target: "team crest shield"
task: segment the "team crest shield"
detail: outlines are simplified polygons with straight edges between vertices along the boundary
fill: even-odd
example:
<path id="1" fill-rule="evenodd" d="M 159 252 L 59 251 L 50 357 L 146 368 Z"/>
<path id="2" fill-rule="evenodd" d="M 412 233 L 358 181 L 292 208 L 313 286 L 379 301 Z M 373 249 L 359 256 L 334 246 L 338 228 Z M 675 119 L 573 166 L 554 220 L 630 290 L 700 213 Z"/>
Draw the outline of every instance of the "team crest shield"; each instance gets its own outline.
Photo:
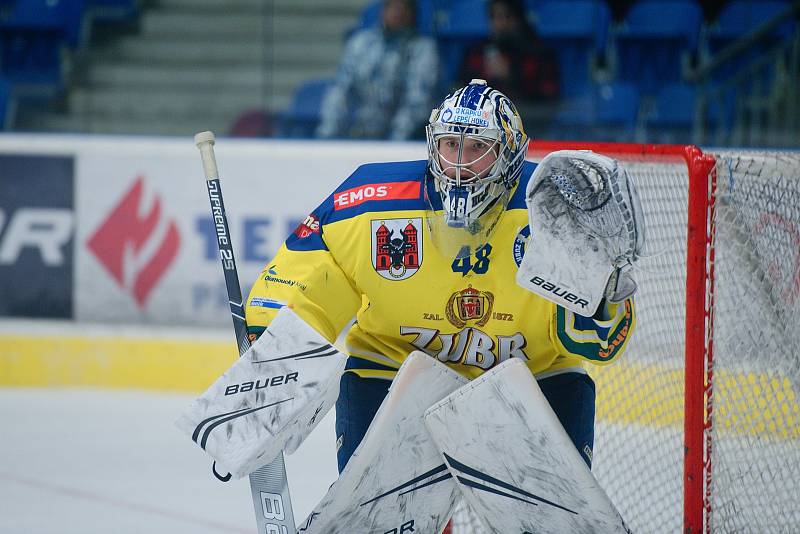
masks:
<path id="1" fill-rule="evenodd" d="M 447 303 L 445 312 L 449 322 L 458 328 L 462 328 L 470 321 L 476 321 L 476 326 L 482 326 L 486 324 L 490 318 L 494 299 L 492 292 L 484 292 L 474 289 L 471 285 L 463 290 L 453 293 Z"/>
<path id="2" fill-rule="evenodd" d="M 419 270 L 423 260 L 422 218 L 400 218 L 398 219 L 380 219 L 371 221 L 371 249 L 372 263 L 375 270 L 379 275 L 389 280 L 403 280 L 409 278 Z"/>

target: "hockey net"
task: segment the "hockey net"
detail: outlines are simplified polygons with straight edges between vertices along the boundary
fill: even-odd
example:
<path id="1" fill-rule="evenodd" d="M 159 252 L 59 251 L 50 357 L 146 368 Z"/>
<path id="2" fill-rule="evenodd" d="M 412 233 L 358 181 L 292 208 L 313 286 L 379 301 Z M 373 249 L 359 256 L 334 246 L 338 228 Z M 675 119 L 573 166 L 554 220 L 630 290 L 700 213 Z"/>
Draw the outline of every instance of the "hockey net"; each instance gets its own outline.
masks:
<path id="1" fill-rule="evenodd" d="M 702 151 L 686 146 L 570 143 L 534 143 L 529 154 L 533 161 L 557 149 L 590 149 L 616 157 L 626 166 L 639 190 L 647 221 L 647 253 L 636 268 L 638 326 L 623 360 L 609 367 L 587 366 L 597 385 L 597 411 L 593 471 L 633 532 L 794 532 L 800 524 L 800 352 L 800 152 L 760 151 Z M 452 534 L 489 532 L 462 502 L 450 525 Z"/>

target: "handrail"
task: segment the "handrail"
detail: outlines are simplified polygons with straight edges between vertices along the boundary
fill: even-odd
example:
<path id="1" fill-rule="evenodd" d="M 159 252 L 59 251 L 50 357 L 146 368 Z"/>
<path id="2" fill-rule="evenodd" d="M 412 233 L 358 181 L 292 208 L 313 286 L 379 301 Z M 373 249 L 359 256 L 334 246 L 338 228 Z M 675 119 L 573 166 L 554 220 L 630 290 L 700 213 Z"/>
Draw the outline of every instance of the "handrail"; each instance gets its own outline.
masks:
<path id="1" fill-rule="evenodd" d="M 774 29 L 791 18 L 800 14 L 800 0 L 796 0 L 786 10 L 760 25 L 755 29 L 744 37 L 732 43 L 724 48 L 719 52 L 708 62 L 686 73 L 686 80 L 689 82 L 698 82 L 706 81 L 714 71 L 715 71 L 722 65 L 735 57 L 766 36 Z"/>

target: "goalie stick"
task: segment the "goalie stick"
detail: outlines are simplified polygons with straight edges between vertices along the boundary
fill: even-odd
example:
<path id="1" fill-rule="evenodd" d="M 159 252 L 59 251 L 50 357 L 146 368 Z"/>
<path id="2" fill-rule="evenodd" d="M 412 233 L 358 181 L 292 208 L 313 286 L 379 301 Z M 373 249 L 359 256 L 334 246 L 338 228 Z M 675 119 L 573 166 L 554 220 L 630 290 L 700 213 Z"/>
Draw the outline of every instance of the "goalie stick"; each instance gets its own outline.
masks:
<path id="1" fill-rule="evenodd" d="M 200 151 L 214 223 L 218 245 L 238 348 L 240 357 L 251 347 L 248 337 L 242 295 L 221 191 L 220 180 L 213 149 L 215 137 L 211 131 L 205 131 L 195 135 L 195 143 Z M 259 534 L 295 534 L 296 530 L 282 451 L 271 463 L 255 471 L 249 475 L 251 491 Z M 230 478 L 230 474 L 221 477 L 212 466 L 215 477 L 226 483 Z"/>

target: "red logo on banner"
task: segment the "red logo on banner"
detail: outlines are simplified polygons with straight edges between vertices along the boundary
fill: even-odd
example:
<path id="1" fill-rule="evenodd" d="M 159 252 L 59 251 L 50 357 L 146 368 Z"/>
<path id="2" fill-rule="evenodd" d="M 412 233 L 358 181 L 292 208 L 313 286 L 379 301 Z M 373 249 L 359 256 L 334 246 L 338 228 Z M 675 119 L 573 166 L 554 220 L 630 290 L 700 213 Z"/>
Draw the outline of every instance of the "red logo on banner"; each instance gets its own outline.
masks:
<path id="1" fill-rule="evenodd" d="M 144 179 L 140 176 L 87 242 L 87 246 L 104 266 L 120 286 L 131 294 L 140 308 L 144 306 L 150 294 L 176 256 L 180 245 L 180 238 L 175 221 L 162 219 L 160 198 L 156 196 L 148 213 L 140 214 L 143 193 Z"/>
<path id="2" fill-rule="evenodd" d="M 387 200 L 417 199 L 420 194 L 420 183 L 416 181 L 408 181 L 406 182 L 390 182 L 379 184 L 368 184 L 340 192 L 334 194 L 334 209 L 337 210 L 352 207 L 368 201 L 376 200 L 380 201 Z"/>

